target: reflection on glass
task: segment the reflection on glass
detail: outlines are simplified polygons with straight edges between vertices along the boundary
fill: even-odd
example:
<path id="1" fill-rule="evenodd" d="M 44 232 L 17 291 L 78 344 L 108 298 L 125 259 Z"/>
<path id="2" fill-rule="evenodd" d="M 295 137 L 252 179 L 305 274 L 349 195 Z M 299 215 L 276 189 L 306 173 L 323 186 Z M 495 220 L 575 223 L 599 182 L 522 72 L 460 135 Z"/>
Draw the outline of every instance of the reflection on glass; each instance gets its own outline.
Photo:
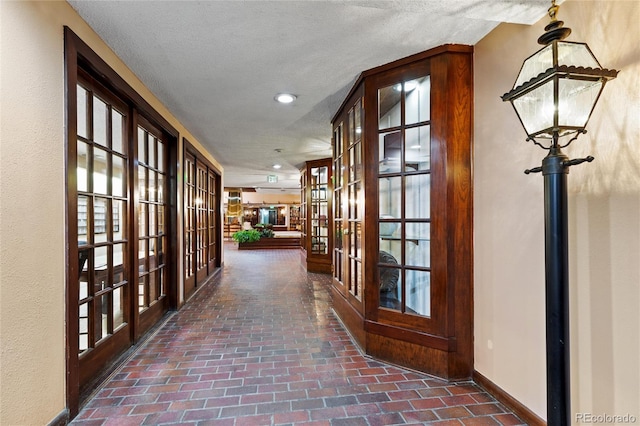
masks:
<path id="1" fill-rule="evenodd" d="M 424 316 L 430 316 L 430 272 L 413 270 L 405 270 L 406 280 L 406 312 Z"/>
<path id="2" fill-rule="evenodd" d="M 430 118 L 430 76 L 425 77 L 405 82 L 404 84 L 405 96 L 405 124 L 411 124 L 428 121 Z"/>
<path id="3" fill-rule="evenodd" d="M 123 138 L 124 120 L 124 116 L 117 111 L 112 108 L 112 149 L 119 153 L 124 154 Z"/>
<path id="4" fill-rule="evenodd" d="M 401 100 L 401 87 L 398 85 L 392 85 L 378 90 L 379 121 L 379 129 L 383 129 L 400 126 L 401 122 L 400 102 Z"/>
<path id="5" fill-rule="evenodd" d="M 379 210 L 380 218 L 390 219 L 395 218 L 397 219 L 401 218 L 401 197 L 402 193 L 401 180 L 403 178 L 399 177 L 382 177 L 378 179 L 379 191 Z"/>
<path id="6" fill-rule="evenodd" d="M 88 147 L 86 143 L 79 141 L 77 143 L 77 191 L 88 191 L 88 176 L 87 171 L 89 167 L 88 158 Z"/>
<path id="7" fill-rule="evenodd" d="M 119 287 L 113 290 L 113 325 L 114 331 L 120 326 L 124 323 L 124 287 Z"/>
<path id="8" fill-rule="evenodd" d="M 86 90 L 81 86 L 77 84 L 77 135 L 88 139 L 87 122 L 87 108 L 88 94 Z"/>
<path id="9" fill-rule="evenodd" d="M 93 153 L 93 193 L 107 194 L 107 152 L 103 150 L 98 148 L 94 148 Z"/>
<path id="10" fill-rule="evenodd" d="M 379 135 L 379 170 L 380 174 L 387 173 L 392 173 L 399 172 L 401 168 L 401 163 L 402 139 L 401 132 L 388 133 Z"/>
<path id="11" fill-rule="evenodd" d="M 125 174 L 125 163 L 123 158 L 113 155 L 112 158 L 112 195 L 120 197 L 124 195 L 124 187 L 126 183 L 124 178 Z"/>
<path id="12" fill-rule="evenodd" d="M 409 266 L 430 267 L 430 223 L 426 222 L 421 222 L 419 223 L 407 223 L 406 226 L 405 253 L 405 264 Z"/>
<path id="13" fill-rule="evenodd" d="M 405 199 L 405 218 L 419 218 L 426 219 L 430 218 L 430 174 L 419 174 L 417 175 L 409 175 L 405 177 L 405 190 L 406 194 Z"/>
<path id="14" fill-rule="evenodd" d="M 98 98 L 94 96 L 93 101 L 93 139 L 95 143 L 98 143 L 104 146 L 107 146 L 107 105 L 102 101 Z"/>
<path id="15" fill-rule="evenodd" d="M 405 133 L 405 171 L 415 171 L 430 170 L 430 126 L 421 126 L 419 127 L 407 129 Z"/>

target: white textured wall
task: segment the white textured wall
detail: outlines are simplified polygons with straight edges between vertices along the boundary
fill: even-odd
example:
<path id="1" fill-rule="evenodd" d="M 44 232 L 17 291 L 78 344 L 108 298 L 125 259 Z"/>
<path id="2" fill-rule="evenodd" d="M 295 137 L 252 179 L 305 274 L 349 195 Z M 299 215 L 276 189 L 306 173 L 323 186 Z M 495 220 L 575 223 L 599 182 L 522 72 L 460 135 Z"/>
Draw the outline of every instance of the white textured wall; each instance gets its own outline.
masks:
<path id="1" fill-rule="evenodd" d="M 574 31 L 568 40 L 586 42 L 604 67 L 622 70 L 617 79 L 607 84 L 584 135 L 564 151 L 572 158 L 593 155 L 597 159 L 592 163 L 573 167 L 568 177 L 569 196 L 570 252 L 572 412 L 574 424 L 577 412 L 616 415 L 632 414 L 640 421 L 640 28 L 640 1 L 589 1 L 567 0 L 561 4 L 559 18 Z M 542 150 L 524 141 L 526 136 L 511 106 L 498 97 L 511 89 L 523 60 L 541 47 L 535 42 L 548 21 L 546 17 L 532 27 L 503 24 L 477 44 L 475 52 L 475 263 L 475 369 L 542 417 L 546 419 L 546 387 L 545 376 L 543 179 L 540 174 L 525 176 L 522 170 L 539 165 L 545 154 Z"/>
<path id="2" fill-rule="evenodd" d="M 65 161 L 64 130 L 65 122 L 63 25 L 69 26 L 108 63 L 185 137 L 201 150 L 200 145 L 80 18 L 66 2 L 0 1 L 0 92 L 1 96 L 0 123 L 0 402 L 0 425 L 41 425 L 49 422 L 65 409 L 65 227 Z M 219 163 L 205 152 L 208 159 L 221 170 Z M 179 233 L 179 247 L 183 239 Z"/>

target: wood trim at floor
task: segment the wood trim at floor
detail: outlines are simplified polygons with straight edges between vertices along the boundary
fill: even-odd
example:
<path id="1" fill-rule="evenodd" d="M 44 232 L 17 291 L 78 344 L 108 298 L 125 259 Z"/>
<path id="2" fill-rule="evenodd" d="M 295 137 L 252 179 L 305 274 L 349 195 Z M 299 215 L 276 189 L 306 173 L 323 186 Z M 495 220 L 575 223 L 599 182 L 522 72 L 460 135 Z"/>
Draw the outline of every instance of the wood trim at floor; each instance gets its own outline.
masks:
<path id="1" fill-rule="evenodd" d="M 473 379 L 475 383 L 501 403 L 511 410 L 517 416 L 528 425 L 539 426 L 545 426 L 547 425 L 546 421 L 541 418 L 536 414 L 501 388 L 480 373 L 474 370 L 473 375 Z"/>

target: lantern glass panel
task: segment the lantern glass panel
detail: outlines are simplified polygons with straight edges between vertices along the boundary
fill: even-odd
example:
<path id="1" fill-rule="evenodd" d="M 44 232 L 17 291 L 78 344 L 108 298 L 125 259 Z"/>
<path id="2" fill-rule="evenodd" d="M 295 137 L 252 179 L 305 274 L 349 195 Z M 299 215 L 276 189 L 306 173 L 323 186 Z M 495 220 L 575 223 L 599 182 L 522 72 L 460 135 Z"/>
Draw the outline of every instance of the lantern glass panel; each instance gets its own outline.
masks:
<path id="1" fill-rule="evenodd" d="M 560 128 L 568 126 L 584 128 L 586 125 L 603 85 L 602 81 L 575 80 L 562 77 L 559 81 L 559 90 L 558 123 Z M 560 132 L 562 134 L 567 132 Z"/>
<path id="2" fill-rule="evenodd" d="M 548 69 L 553 67 L 553 57 L 552 44 L 546 46 L 524 61 L 523 65 L 516 81 L 513 87 L 517 87 L 525 83 L 531 79 L 546 71 Z"/>
<path id="3" fill-rule="evenodd" d="M 533 135 L 543 130 L 553 128 L 554 120 L 553 79 L 549 79 L 546 83 L 512 101 L 514 107 L 523 124 L 528 135 Z"/>
<path id="4" fill-rule="evenodd" d="M 561 42 L 557 42 L 558 54 L 558 65 L 560 65 L 590 68 L 602 68 L 591 52 L 586 44 L 582 43 Z"/>

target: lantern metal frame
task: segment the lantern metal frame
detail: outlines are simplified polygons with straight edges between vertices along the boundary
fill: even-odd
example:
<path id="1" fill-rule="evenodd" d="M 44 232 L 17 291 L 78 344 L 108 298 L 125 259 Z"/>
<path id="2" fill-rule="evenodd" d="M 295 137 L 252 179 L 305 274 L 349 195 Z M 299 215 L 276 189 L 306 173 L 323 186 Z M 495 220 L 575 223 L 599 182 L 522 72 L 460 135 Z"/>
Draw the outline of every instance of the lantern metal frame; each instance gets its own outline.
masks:
<path id="1" fill-rule="evenodd" d="M 527 140 L 549 151 L 541 166 L 526 170 L 525 174 L 541 172 L 544 178 L 545 255 L 546 361 L 547 385 L 547 424 L 551 426 L 571 425 L 570 393 L 569 298 L 567 175 L 571 166 L 595 160 L 592 156 L 570 160 L 562 151 L 582 134 L 587 133 L 585 129 L 607 81 L 615 78 L 619 71 L 602 68 L 586 43 L 573 43 L 585 47 L 597 66 L 597 68 L 559 64 L 558 56 L 559 44 L 571 33 L 571 29 L 563 27 L 563 22 L 555 19 L 559 9 L 554 0 L 548 12 L 552 22 L 545 27 L 545 33 L 538 39 L 538 43 L 545 46 L 525 60 L 520 71 L 522 73 L 528 60 L 552 45 L 552 66 L 527 80 L 502 96 L 503 101 L 511 102 L 527 135 Z M 582 80 L 602 83 L 582 126 L 563 125 L 559 120 L 560 79 Z M 530 133 L 514 102 L 546 84 L 553 81 L 553 125 Z M 560 144 L 561 137 L 574 135 L 565 144 Z M 548 147 L 538 139 L 550 139 Z"/>

